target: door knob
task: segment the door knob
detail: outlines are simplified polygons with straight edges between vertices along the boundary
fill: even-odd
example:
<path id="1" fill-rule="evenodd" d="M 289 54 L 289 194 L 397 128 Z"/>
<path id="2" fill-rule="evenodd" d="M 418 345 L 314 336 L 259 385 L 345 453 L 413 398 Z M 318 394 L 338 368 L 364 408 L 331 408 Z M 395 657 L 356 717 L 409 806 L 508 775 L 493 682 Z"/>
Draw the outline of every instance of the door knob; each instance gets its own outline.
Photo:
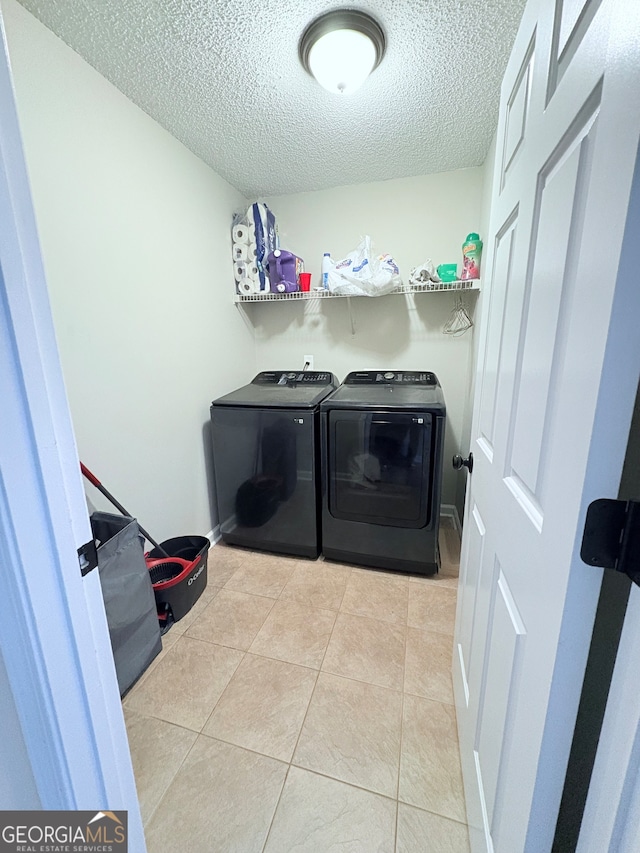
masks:
<path id="1" fill-rule="evenodd" d="M 474 453 L 470 452 L 468 458 L 464 459 L 462 456 L 458 454 L 453 457 L 452 462 L 453 468 L 457 470 L 461 469 L 462 467 L 466 467 L 471 475 L 473 468 L 473 454 Z"/>

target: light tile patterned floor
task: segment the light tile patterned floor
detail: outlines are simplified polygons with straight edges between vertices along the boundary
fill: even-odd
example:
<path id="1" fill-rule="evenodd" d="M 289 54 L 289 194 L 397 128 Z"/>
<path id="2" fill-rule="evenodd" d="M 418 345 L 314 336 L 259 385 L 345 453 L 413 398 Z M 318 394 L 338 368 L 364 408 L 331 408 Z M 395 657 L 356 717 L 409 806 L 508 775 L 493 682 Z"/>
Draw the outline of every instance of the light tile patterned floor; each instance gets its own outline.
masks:
<path id="1" fill-rule="evenodd" d="M 209 552 L 209 586 L 192 611 L 163 638 L 163 652 L 124 699 L 124 709 L 149 853 L 187 850 L 198 853 L 469 853 L 451 681 L 451 664 L 459 553 L 459 537 L 445 518 L 439 539 L 444 567 L 438 577 L 424 578 L 362 569 L 321 560 L 316 562 L 237 549 L 218 544 Z"/>

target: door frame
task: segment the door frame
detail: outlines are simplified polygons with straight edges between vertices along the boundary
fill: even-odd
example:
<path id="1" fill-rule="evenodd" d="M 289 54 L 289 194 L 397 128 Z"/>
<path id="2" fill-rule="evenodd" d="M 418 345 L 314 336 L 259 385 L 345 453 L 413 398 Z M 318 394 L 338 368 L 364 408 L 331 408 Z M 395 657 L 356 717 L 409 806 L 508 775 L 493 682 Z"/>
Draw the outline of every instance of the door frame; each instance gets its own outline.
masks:
<path id="1" fill-rule="evenodd" d="M 0 444 L 0 599 L 3 603 L 3 616 L 0 620 L 0 646 L 40 801 L 44 809 L 126 809 L 129 813 L 129 836 L 132 850 L 145 851 L 143 831 L 98 573 L 81 576 L 77 548 L 92 539 L 74 437 L 58 354 L 20 134 L 3 21 L 0 12 L 0 391 L 2 395 L 2 440 Z"/>

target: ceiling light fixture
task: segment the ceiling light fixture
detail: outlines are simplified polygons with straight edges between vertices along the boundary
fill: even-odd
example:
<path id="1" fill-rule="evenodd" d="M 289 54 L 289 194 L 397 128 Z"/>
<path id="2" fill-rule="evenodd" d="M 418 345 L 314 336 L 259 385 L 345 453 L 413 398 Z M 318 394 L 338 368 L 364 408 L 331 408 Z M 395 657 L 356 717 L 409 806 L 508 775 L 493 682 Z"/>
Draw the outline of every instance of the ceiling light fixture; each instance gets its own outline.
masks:
<path id="1" fill-rule="evenodd" d="M 383 58 L 386 44 L 384 32 L 379 24 L 369 14 L 356 10 L 339 9 L 327 13 L 314 20 L 303 33 L 299 45 L 299 55 L 302 65 L 328 91 L 339 94 L 350 94 L 360 87 Z"/>

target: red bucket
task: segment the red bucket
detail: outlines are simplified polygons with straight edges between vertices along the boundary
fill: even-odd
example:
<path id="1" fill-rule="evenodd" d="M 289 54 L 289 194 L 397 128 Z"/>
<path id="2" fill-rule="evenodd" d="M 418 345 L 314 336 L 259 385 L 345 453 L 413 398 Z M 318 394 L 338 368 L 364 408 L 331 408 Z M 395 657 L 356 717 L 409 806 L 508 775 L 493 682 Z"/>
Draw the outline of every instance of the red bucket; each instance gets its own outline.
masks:
<path id="1" fill-rule="evenodd" d="M 188 613 L 207 586 L 207 557 L 210 544 L 208 538 L 200 536 L 183 536 L 173 538 L 160 543 L 160 547 L 169 556 L 163 556 L 158 548 L 153 548 L 145 557 L 150 574 L 158 611 L 166 619 L 170 613 L 172 621 L 178 621 Z"/>

